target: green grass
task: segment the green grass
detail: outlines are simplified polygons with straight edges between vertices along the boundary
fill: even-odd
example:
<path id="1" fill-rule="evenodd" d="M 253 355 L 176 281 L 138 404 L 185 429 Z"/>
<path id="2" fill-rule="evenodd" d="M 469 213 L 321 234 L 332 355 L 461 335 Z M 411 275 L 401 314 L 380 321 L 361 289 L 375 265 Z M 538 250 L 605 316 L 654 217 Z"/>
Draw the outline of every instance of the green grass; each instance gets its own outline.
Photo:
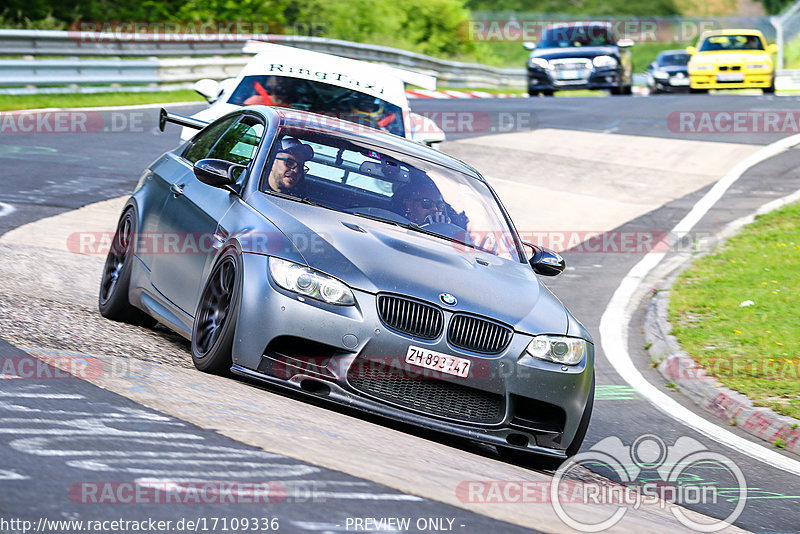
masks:
<path id="1" fill-rule="evenodd" d="M 116 92 L 85 94 L 74 93 L 62 94 L 20 95 L 0 95 L 0 110 L 19 110 L 23 109 L 91 107 L 133 105 L 159 103 L 193 101 L 204 102 L 205 100 L 198 94 L 192 90 L 177 90 L 175 91 L 149 92 Z"/>
<path id="2" fill-rule="evenodd" d="M 796 69 L 800 68 L 800 37 L 799 37 L 785 44 L 784 49 L 784 60 L 786 69 Z"/>
<path id="3" fill-rule="evenodd" d="M 700 258 L 679 277 L 671 294 L 669 316 L 674 328 L 673 333 L 687 352 L 713 376 L 723 384 L 750 397 L 756 405 L 769 407 L 781 414 L 800 418 L 800 275 L 800 203 L 760 217 L 717 251 Z"/>

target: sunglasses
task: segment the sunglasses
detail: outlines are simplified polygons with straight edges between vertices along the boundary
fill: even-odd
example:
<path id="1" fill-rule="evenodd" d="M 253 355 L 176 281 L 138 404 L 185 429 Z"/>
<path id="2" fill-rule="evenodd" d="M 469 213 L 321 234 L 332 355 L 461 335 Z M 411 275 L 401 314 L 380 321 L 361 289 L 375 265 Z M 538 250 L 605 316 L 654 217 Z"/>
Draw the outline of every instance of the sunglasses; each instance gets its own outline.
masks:
<path id="1" fill-rule="evenodd" d="M 422 198 L 418 199 L 414 199 L 415 202 L 418 202 L 423 209 L 431 209 L 435 207 L 438 207 L 440 211 L 445 211 L 446 205 L 443 200 L 435 200 L 428 198 Z"/>
<path id="2" fill-rule="evenodd" d="M 284 162 L 287 168 L 291 170 L 296 168 L 301 164 L 293 158 L 285 157 L 276 157 L 275 159 L 280 160 Z M 302 169 L 303 169 L 304 173 L 308 173 L 309 169 L 308 165 L 303 165 Z"/>

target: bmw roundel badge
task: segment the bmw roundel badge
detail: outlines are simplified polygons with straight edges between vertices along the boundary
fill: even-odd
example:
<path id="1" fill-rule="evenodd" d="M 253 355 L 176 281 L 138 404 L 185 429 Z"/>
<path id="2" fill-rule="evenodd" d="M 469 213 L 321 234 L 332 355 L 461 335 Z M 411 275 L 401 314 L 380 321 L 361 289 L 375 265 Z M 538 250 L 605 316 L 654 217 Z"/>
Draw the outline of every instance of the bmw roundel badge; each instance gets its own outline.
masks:
<path id="1" fill-rule="evenodd" d="M 443 303 L 449 306 L 453 306 L 457 303 L 457 299 L 452 295 L 448 293 L 442 293 L 439 297 L 442 303 Z"/>

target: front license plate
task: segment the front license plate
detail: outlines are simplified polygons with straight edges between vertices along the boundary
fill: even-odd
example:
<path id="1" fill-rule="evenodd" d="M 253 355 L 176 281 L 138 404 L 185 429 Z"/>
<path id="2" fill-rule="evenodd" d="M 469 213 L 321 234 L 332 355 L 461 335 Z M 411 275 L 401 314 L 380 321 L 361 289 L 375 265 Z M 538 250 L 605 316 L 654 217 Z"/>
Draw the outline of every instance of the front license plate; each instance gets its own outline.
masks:
<path id="1" fill-rule="evenodd" d="M 670 81 L 671 85 L 676 86 L 687 86 L 691 83 L 690 82 L 688 78 L 672 78 Z"/>
<path id="2" fill-rule="evenodd" d="M 737 73 L 732 73 L 730 74 L 717 74 L 717 82 L 744 82 L 744 75 Z"/>
<path id="3" fill-rule="evenodd" d="M 577 70 L 566 70 L 558 72 L 558 78 L 561 80 L 573 80 L 581 78 L 581 73 Z"/>
<path id="4" fill-rule="evenodd" d="M 405 360 L 406 363 L 464 378 L 468 377 L 471 363 L 470 360 L 437 352 L 431 351 L 422 347 L 409 346 Z"/>

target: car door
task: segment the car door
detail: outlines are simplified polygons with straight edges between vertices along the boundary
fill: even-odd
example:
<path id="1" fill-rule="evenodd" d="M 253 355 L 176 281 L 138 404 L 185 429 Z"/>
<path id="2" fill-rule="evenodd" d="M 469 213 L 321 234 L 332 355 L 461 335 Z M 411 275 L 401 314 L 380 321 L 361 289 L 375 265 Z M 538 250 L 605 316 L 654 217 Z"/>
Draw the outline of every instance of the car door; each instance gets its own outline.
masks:
<path id="1" fill-rule="evenodd" d="M 155 260 L 151 278 L 154 287 L 171 302 L 190 315 L 194 315 L 203 277 L 210 262 L 227 236 L 228 230 L 220 225 L 220 221 L 233 204 L 241 201 L 236 193 L 200 182 L 194 175 L 193 164 L 201 159 L 208 158 L 220 159 L 247 166 L 251 163 L 264 132 L 263 122 L 255 116 L 245 113 L 236 115 L 227 129 L 209 130 L 206 136 L 200 138 L 185 151 L 181 159 L 185 171 L 170 187 L 171 193 L 164 204 L 159 219 L 160 253 Z M 239 174 L 239 184 L 246 178 L 247 170 Z"/>

